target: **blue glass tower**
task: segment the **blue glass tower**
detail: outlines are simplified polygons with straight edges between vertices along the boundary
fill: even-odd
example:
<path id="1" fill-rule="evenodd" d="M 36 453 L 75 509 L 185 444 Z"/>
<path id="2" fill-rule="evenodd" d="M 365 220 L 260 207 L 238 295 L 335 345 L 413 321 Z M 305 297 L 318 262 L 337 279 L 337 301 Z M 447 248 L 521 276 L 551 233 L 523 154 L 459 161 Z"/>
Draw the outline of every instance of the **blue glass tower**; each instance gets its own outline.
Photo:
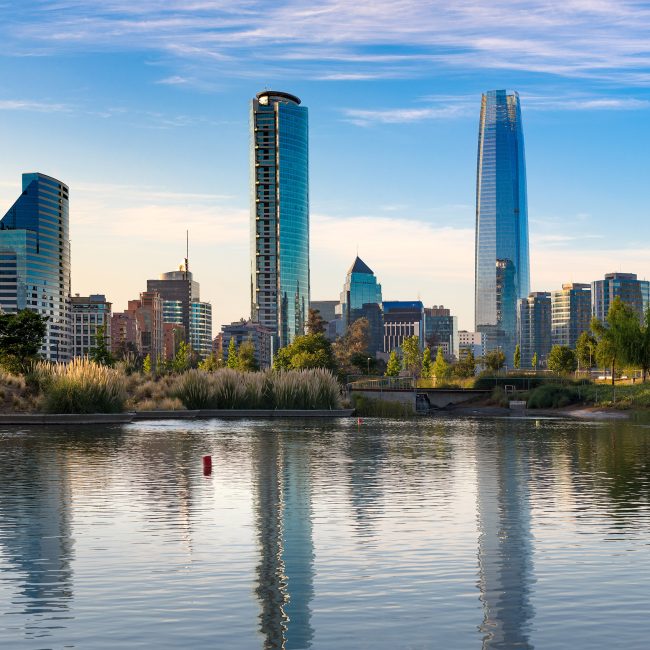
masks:
<path id="1" fill-rule="evenodd" d="M 308 113 L 299 98 L 285 92 L 263 91 L 253 98 L 250 119 L 251 143 L 251 319 L 276 333 L 277 342 L 282 348 L 304 332 L 309 305 L 309 203 L 308 168 Z"/>
<path id="2" fill-rule="evenodd" d="M 25 309 L 35 311 L 48 318 L 46 337 L 40 353 L 47 359 L 54 361 L 68 361 L 71 357 L 71 323 L 70 306 L 71 294 L 69 226 L 69 191 L 67 186 L 60 181 L 40 173 L 29 173 L 22 176 L 22 193 L 0 222 L 0 306 L 3 311 L 11 313 Z"/>
<path id="3" fill-rule="evenodd" d="M 478 145 L 475 258 L 475 318 L 476 330 L 485 334 L 485 350 L 503 348 L 507 359 L 512 358 L 516 341 L 516 301 L 529 295 L 529 253 L 526 178 L 522 120 L 518 93 L 504 90 L 495 90 L 482 94 Z"/>

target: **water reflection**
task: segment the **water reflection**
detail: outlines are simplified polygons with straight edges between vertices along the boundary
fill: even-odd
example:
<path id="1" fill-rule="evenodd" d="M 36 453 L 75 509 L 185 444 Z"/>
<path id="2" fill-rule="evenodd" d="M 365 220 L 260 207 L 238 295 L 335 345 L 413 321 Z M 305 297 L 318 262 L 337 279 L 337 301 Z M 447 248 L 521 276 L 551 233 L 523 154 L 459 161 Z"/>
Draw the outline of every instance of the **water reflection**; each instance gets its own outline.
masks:
<path id="1" fill-rule="evenodd" d="M 260 561 L 257 567 L 257 582 L 256 593 L 261 605 L 260 624 L 265 649 L 285 649 L 310 648 L 313 636 L 310 605 L 313 597 L 313 566 L 314 554 L 312 536 L 310 463 L 310 450 L 307 440 L 286 440 L 278 434 L 269 433 L 258 438 L 255 444 L 254 471 L 257 482 L 256 519 L 260 549 Z"/>
<path id="2" fill-rule="evenodd" d="M 482 648 L 486 650 L 521 648 L 532 648 L 529 638 L 530 624 L 534 614 L 530 596 L 530 586 L 534 581 L 532 561 L 529 474 L 526 457 L 521 451 L 516 433 L 503 427 L 496 427 L 495 435 L 477 437 L 477 490 L 479 529 L 479 585 L 485 618 L 479 630 L 484 634 Z"/>
<path id="3" fill-rule="evenodd" d="M 10 443 L 6 446 L 0 467 L 0 548 L 7 564 L 4 571 L 17 586 L 18 597 L 12 604 L 19 606 L 31 621 L 26 626 L 27 634 L 49 635 L 47 621 L 55 614 L 58 619 L 70 608 L 73 596 L 71 563 L 73 558 L 73 545 L 71 533 L 71 495 L 69 470 L 66 456 L 61 450 Z"/>

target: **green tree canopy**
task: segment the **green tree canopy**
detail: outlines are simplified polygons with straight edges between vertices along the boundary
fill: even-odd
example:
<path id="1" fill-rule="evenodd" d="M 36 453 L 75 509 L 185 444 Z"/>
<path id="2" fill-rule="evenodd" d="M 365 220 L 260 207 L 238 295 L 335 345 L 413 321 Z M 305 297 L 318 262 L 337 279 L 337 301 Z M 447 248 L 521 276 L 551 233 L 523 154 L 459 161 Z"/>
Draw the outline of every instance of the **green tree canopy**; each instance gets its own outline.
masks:
<path id="1" fill-rule="evenodd" d="M 449 377 L 450 373 L 450 366 L 445 359 L 443 354 L 442 347 L 439 347 L 437 353 L 435 361 L 433 365 L 433 374 L 436 380 L 436 385 L 445 381 Z"/>
<path id="2" fill-rule="evenodd" d="M 419 337 L 415 335 L 409 337 L 405 337 L 402 342 L 401 347 L 403 357 L 402 364 L 404 369 L 416 378 L 420 376 L 422 368 L 422 353 L 419 342 Z"/>
<path id="3" fill-rule="evenodd" d="M 422 357 L 422 361 L 421 376 L 424 378 L 431 378 L 433 370 L 433 365 L 431 357 L 431 349 L 428 347 L 426 347 L 423 353 Z"/>
<path id="4" fill-rule="evenodd" d="M 505 364 L 505 353 L 500 349 L 495 349 L 489 351 L 484 355 L 483 360 L 484 365 L 490 370 L 494 372 L 498 372 Z"/>
<path id="5" fill-rule="evenodd" d="M 520 346 L 521 345 L 517 344 L 514 353 L 513 364 L 515 369 L 519 369 L 520 368 L 521 360 L 521 353 Z"/>
<path id="6" fill-rule="evenodd" d="M 581 368 L 592 368 L 596 359 L 597 340 L 587 330 L 581 333 L 576 342 L 576 356 Z"/>
<path id="7" fill-rule="evenodd" d="M 533 370 L 537 370 L 538 362 L 538 356 L 537 352 L 535 352 L 531 360 L 531 366 Z"/>
<path id="8" fill-rule="evenodd" d="M 353 364 L 353 356 L 360 354 L 365 355 L 365 357 L 371 356 L 368 351 L 369 341 L 370 325 L 367 318 L 363 317 L 352 322 L 349 326 L 344 336 L 340 337 L 332 346 L 334 356 L 340 373 L 345 374 L 352 374 L 358 372 L 358 368 Z"/>
<path id="9" fill-rule="evenodd" d="M 390 377 L 398 377 L 402 368 L 401 361 L 396 350 L 392 350 L 390 354 L 387 364 L 385 376 Z"/>
<path id="10" fill-rule="evenodd" d="M 259 369 L 255 356 L 255 348 L 253 342 L 250 340 L 245 340 L 240 346 L 237 355 L 237 369 L 246 372 L 255 371 Z"/>
<path id="11" fill-rule="evenodd" d="M 547 361 L 547 365 L 548 369 L 559 374 L 565 375 L 575 371 L 577 367 L 577 360 L 575 352 L 567 346 L 555 345 L 551 349 Z"/>
<path id="12" fill-rule="evenodd" d="M 476 361 L 472 350 L 470 349 L 465 355 L 461 357 L 455 367 L 455 374 L 460 378 L 469 378 L 474 376 L 476 372 Z"/>
<path id="13" fill-rule="evenodd" d="M 95 338 L 95 346 L 90 350 L 89 359 L 101 365 L 110 366 L 114 365 L 115 360 L 107 344 L 106 329 L 105 324 L 97 327 Z"/>
<path id="14" fill-rule="evenodd" d="M 0 313 L 0 364 L 10 372 L 23 373 L 27 371 L 32 362 L 38 358 L 39 351 L 45 337 L 47 329 L 46 323 L 48 319 L 31 310 L 22 310 L 14 314 Z"/>
<path id="15" fill-rule="evenodd" d="M 226 364 L 228 368 L 236 369 L 238 366 L 238 358 L 237 347 L 236 342 L 234 336 L 231 336 L 228 347 L 227 359 Z"/>
<path id="16" fill-rule="evenodd" d="M 332 346 L 323 334 L 309 334 L 296 337 L 291 344 L 279 350 L 275 356 L 273 365 L 274 369 L 279 370 L 318 368 L 324 368 L 335 371 L 336 365 L 332 351 Z"/>
<path id="17" fill-rule="evenodd" d="M 223 359 L 219 357 L 213 352 L 198 364 L 198 369 L 208 372 L 213 372 L 223 367 Z"/>

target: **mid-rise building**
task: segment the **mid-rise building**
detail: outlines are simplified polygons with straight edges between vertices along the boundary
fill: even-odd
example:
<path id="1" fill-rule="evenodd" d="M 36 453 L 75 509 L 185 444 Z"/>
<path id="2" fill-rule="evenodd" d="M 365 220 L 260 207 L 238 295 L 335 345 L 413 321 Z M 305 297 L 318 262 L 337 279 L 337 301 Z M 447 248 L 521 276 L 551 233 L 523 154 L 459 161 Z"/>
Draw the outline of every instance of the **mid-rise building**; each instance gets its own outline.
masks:
<path id="1" fill-rule="evenodd" d="M 529 259 L 527 197 L 523 131 L 518 93 L 504 90 L 496 90 L 483 93 L 480 115 L 477 172 L 475 265 L 475 329 L 484 333 L 486 351 L 500 347 L 510 359 L 515 348 L 517 321 L 517 300 L 527 298 L 529 291 Z"/>
<path id="2" fill-rule="evenodd" d="M 154 291 L 141 292 L 139 299 L 129 301 L 126 312 L 113 314 L 111 321 L 112 331 L 112 351 L 117 356 L 123 356 L 133 351 L 142 357 L 150 356 L 153 364 L 164 357 L 165 351 L 164 343 L 163 302 L 158 292 Z"/>
<path id="3" fill-rule="evenodd" d="M 518 339 L 520 347 L 520 368 L 529 370 L 533 365 L 534 356 L 537 355 L 537 367 L 545 367 L 552 346 L 551 337 L 551 323 L 552 319 L 551 296 L 550 292 L 533 292 L 526 298 L 518 301 Z M 507 367 L 512 367 L 513 359 L 506 358 Z"/>
<path id="4" fill-rule="evenodd" d="M 617 297 L 636 311 L 640 319 L 642 319 L 650 303 L 650 282 L 645 280 L 638 280 L 636 274 L 615 272 L 606 274 L 604 279 L 595 281 L 591 283 L 592 315 L 602 321 L 605 320 L 611 305 Z"/>
<path id="5" fill-rule="evenodd" d="M 112 354 L 118 358 L 123 358 L 128 355 L 133 354 L 139 354 L 137 343 L 137 326 L 134 312 L 128 311 L 113 313 L 111 317 L 111 348 Z"/>
<path id="6" fill-rule="evenodd" d="M 474 332 L 463 330 L 458 331 L 459 349 L 459 358 L 463 358 L 471 351 L 475 359 L 477 360 L 483 357 L 485 352 L 483 342 L 483 334 L 480 332 Z"/>
<path id="7" fill-rule="evenodd" d="M 373 355 L 383 350 L 384 329 L 383 324 L 382 297 L 381 285 L 378 283 L 373 271 L 357 256 L 347 273 L 343 290 L 340 295 L 340 301 L 337 307 L 337 313 L 341 319 L 341 327 L 344 334 L 350 325 L 360 318 L 367 318 L 369 325 L 369 334 L 368 351 Z"/>
<path id="8" fill-rule="evenodd" d="M 273 332 L 279 346 L 287 346 L 296 336 L 304 334 L 310 300 L 309 255 L 308 119 L 308 112 L 299 98 L 288 93 L 268 90 L 259 93 L 252 101 L 250 117 L 251 141 L 251 319 Z"/>
<path id="9" fill-rule="evenodd" d="M 147 291 L 158 291 L 163 301 L 163 323 L 181 325 L 184 332 L 185 340 L 200 357 L 204 358 L 210 354 L 212 349 L 212 308 L 210 303 L 200 301 L 200 284 L 193 279 L 193 274 L 187 270 L 187 263 L 181 266 L 179 270 L 161 274 L 160 279 L 147 281 Z"/>
<path id="10" fill-rule="evenodd" d="M 425 315 L 423 303 L 419 301 L 386 301 L 382 302 L 384 326 L 384 335 L 383 352 L 387 354 L 400 347 L 405 338 L 415 336 L 419 338 L 420 348 L 424 348 Z"/>
<path id="11" fill-rule="evenodd" d="M 425 315 L 425 343 L 431 350 L 436 351 L 438 347 L 443 347 L 443 352 L 446 356 L 458 358 L 459 352 L 458 323 L 457 316 L 452 315 L 450 311 L 442 305 L 438 306 L 434 305 L 433 307 L 424 309 Z"/>
<path id="12" fill-rule="evenodd" d="M 72 354 L 72 342 L 70 308 L 71 293 L 69 223 L 69 191 L 67 185 L 56 179 L 40 173 L 27 173 L 22 175 L 22 193 L 0 221 L 0 310 L 11 314 L 25 309 L 34 311 L 47 318 L 45 338 L 41 350 L 42 357 L 52 361 L 68 361 Z"/>
<path id="13" fill-rule="evenodd" d="M 248 341 L 252 342 L 255 350 L 255 360 L 259 368 L 263 370 L 271 367 L 274 353 L 274 332 L 271 330 L 251 321 L 242 320 L 238 322 L 234 322 L 229 325 L 222 325 L 222 337 L 221 344 L 224 361 L 227 362 L 230 341 L 234 338 L 237 348 L 239 348 L 243 342 Z"/>
<path id="14" fill-rule="evenodd" d="M 111 303 L 107 301 L 104 294 L 92 294 L 88 296 L 82 296 L 76 294 L 71 299 L 71 308 L 73 343 L 72 358 L 88 356 L 97 346 L 98 336 L 101 330 L 107 349 L 111 349 L 112 344 L 111 329 Z"/>
<path id="15" fill-rule="evenodd" d="M 552 309 L 551 336 L 552 345 L 561 345 L 575 349 L 576 343 L 581 333 L 590 330 L 591 314 L 591 285 L 582 283 L 568 283 L 562 285 L 562 289 L 551 292 Z"/>
<path id="16" fill-rule="evenodd" d="M 335 341 L 338 337 L 343 335 L 344 331 L 340 314 L 336 313 L 341 303 L 337 300 L 326 300 L 324 301 L 311 301 L 310 308 L 318 311 L 325 322 L 325 336 L 331 341 Z"/>

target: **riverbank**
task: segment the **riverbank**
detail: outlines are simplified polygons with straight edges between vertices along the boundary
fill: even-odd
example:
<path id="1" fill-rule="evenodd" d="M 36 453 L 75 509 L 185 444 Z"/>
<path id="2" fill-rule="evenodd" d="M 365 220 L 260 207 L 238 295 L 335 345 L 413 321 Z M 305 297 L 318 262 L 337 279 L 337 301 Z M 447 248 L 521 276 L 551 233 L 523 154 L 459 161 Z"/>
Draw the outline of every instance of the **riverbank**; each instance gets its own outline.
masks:
<path id="1" fill-rule="evenodd" d="M 466 406 L 460 405 L 431 412 L 433 416 L 480 417 L 491 418 L 496 417 L 531 418 L 550 417 L 570 419 L 599 421 L 628 420 L 640 411 L 625 410 L 597 407 L 587 407 L 583 405 L 573 405 L 568 407 L 544 409 L 512 408 L 490 405 L 480 405 Z"/>

